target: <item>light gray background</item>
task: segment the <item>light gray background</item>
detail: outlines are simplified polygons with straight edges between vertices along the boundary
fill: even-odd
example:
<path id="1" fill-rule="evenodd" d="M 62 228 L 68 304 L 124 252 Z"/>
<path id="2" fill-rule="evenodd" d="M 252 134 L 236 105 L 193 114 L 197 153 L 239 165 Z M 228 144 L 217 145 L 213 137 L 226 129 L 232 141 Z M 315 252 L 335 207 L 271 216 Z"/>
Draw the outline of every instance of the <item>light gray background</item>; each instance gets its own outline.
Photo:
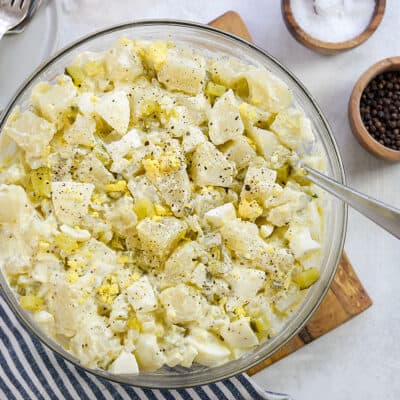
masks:
<path id="1" fill-rule="evenodd" d="M 216 0 L 212 1 L 136 0 L 107 1 L 103 0 L 60 0 L 60 27 L 58 47 L 63 46 L 82 35 L 111 24 L 144 18 L 177 18 L 206 23 L 229 9 L 237 10 L 242 16 L 256 43 L 276 57 L 294 72 L 317 99 L 332 126 L 341 151 L 349 183 L 354 187 L 400 208 L 400 164 L 391 164 L 376 159 L 361 148 L 350 132 L 347 114 L 347 104 L 352 89 L 360 74 L 376 61 L 389 56 L 400 55 L 400 8 L 397 0 L 388 0 L 385 17 L 380 27 L 368 42 L 353 51 L 335 56 L 323 56 L 306 49 L 292 39 L 282 20 L 279 0 Z M 398 241 L 355 212 L 350 211 L 346 250 L 368 292 L 374 301 L 373 307 L 351 321 L 255 376 L 255 380 L 264 388 L 289 393 L 297 400 L 322 399 L 327 400 L 372 399 L 399 400 L 400 393 L 400 246 Z"/>

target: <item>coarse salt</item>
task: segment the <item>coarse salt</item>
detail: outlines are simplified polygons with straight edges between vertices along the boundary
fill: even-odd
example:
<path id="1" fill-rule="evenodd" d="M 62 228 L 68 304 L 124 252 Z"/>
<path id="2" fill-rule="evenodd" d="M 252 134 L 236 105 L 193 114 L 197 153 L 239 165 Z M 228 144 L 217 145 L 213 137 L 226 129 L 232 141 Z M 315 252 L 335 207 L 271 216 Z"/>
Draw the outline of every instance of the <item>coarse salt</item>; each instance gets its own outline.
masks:
<path id="1" fill-rule="evenodd" d="M 376 4 L 376 0 L 291 0 L 291 6 L 294 18 L 302 29 L 311 36 L 322 41 L 336 43 L 353 39 L 364 31 L 368 25 L 373 15 Z"/>

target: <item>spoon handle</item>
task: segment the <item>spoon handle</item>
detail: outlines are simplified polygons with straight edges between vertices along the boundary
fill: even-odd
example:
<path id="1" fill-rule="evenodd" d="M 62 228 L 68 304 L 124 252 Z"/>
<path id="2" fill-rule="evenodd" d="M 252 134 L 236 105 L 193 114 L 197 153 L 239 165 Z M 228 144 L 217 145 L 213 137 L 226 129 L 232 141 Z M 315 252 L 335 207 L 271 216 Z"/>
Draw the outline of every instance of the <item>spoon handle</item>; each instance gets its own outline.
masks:
<path id="1" fill-rule="evenodd" d="M 359 192 L 334 180 L 307 166 L 302 166 L 307 173 L 306 178 L 312 182 L 346 203 L 377 224 L 397 238 L 400 239 L 400 210 Z"/>

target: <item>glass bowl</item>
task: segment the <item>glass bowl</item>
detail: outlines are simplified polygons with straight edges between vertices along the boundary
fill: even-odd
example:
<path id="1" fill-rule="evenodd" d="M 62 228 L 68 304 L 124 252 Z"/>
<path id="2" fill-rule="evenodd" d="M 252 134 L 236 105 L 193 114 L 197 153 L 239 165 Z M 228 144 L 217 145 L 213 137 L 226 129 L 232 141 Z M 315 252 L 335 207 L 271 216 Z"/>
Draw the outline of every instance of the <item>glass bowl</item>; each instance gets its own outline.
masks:
<path id="1" fill-rule="evenodd" d="M 209 26 L 181 21 L 163 20 L 135 22 L 111 27 L 85 37 L 64 48 L 43 64 L 24 82 L 4 111 L 0 124 L 1 131 L 10 112 L 17 104 L 23 110 L 29 107 L 30 93 L 34 85 L 43 80 L 52 81 L 60 74 L 76 55 L 84 51 L 102 51 L 111 46 L 114 41 L 121 37 L 152 40 L 170 39 L 178 43 L 197 48 L 203 52 L 229 56 L 251 64 L 261 64 L 286 83 L 292 90 L 296 103 L 306 114 L 312 122 L 315 135 L 326 157 L 326 173 L 341 183 L 345 180 L 343 167 L 335 140 L 325 118 L 315 101 L 294 75 L 274 58 L 258 47 L 240 38 Z M 343 203 L 335 199 L 326 197 L 325 236 L 322 250 L 321 273 L 320 279 L 311 287 L 302 303 L 287 321 L 283 328 L 276 336 L 260 345 L 254 350 L 237 359 L 217 367 L 207 367 L 196 365 L 189 369 L 183 368 L 163 368 L 155 372 L 143 372 L 138 375 L 115 375 L 99 369 L 84 369 L 98 376 L 113 381 L 148 388 L 181 388 L 207 384 L 228 378 L 245 371 L 266 359 L 292 338 L 307 322 L 323 299 L 334 276 L 343 248 L 347 222 L 347 208 Z M 36 325 L 28 313 L 21 308 L 13 291 L 9 286 L 4 275 L 0 272 L 0 283 L 4 297 L 28 330 L 33 333 L 46 345 L 61 356 L 80 367 L 79 361 L 43 332 Z"/>

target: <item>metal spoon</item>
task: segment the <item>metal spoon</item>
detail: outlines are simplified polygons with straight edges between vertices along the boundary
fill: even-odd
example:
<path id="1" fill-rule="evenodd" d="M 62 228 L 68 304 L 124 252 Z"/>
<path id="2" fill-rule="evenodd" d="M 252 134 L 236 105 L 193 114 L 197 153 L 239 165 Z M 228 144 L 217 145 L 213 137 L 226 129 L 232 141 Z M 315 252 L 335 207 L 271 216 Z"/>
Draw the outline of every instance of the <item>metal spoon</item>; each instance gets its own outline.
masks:
<path id="1" fill-rule="evenodd" d="M 397 238 L 400 239 L 400 210 L 370 197 L 336 181 L 329 177 L 303 164 L 302 168 L 306 171 L 305 178 L 312 182 L 346 203 L 377 224 Z"/>

